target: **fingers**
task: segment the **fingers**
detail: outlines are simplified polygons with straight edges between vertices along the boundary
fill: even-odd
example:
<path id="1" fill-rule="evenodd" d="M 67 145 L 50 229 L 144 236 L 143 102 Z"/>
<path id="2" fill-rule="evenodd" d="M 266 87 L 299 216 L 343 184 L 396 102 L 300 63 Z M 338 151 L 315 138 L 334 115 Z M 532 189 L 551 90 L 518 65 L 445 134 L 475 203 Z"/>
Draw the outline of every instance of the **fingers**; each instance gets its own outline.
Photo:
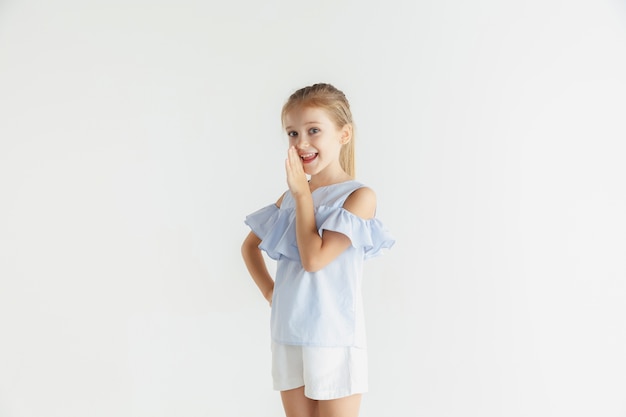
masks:
<path id="1" fill-rule="evenodd" d="M 294 146 L 288 149 L 288 156 L 286 160 L 286 165 L 287 175 L 293 177 L 304 174 L 304 172 L 301 160 Z"/>
<path id="2" fill-rule="evenodd" d="M 304 170 L 303 164 L 295 147 L 289 147 L 287 158 L 285 161 L 285 165 L 287 180 L 290 189 L 293 194 L 298 194 L 309 190 L 308 183 Z"/>
<path id="3" fill-rule="evenodd" d="M 303 171 L 302 166 L 302 164 L 299 156 L 295 148 L 293 146 L 288 149 L 288 158 L 289 164 L 292 170 L 297 173 L 298 172 Z"/>

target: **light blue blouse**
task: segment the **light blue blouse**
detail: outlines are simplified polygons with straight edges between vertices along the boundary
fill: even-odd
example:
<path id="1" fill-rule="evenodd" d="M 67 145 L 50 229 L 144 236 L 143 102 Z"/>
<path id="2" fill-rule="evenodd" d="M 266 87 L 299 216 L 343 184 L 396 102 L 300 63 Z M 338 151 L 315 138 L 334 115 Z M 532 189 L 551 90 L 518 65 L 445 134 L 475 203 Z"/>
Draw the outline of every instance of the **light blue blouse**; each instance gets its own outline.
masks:
<path id="1" fill-rule="evenodd" d="M 352 180 L 315 189 L 312 194 L 317 228 L 321 237 L 323 230 L 339 232 L 350 238 L 352 245 L 325 267 L 315 273 L 303 270 L 296 241 L 295 224 L 295 202 L 289 190 L 285 195 L 279 209 L 274 203 L 247 216 L 245 222 L 261 240 L 259 247 L 273 259 L 277 260 L 277 265 L 270 323 L 272 341 L 277 343 L 291 345 L 339 347 L 338 346 L 366 347 L 366 341 L 361 287 L 364 260 L 380 254 L 385 249 L 391 248 L 395 241 L 389 232 L 377 218 L 363 219 L 344 209 L 343 205 L 348 196 L 364 184 Z"/>

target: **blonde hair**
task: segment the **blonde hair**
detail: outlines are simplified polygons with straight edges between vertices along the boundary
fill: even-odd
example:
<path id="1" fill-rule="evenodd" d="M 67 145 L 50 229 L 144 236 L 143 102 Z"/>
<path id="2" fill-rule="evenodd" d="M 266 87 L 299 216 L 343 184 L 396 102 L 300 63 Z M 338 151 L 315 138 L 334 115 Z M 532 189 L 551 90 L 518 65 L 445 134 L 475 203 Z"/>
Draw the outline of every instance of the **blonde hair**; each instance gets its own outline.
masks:
<path id="1" fill-rule="evenodd" d="M 350 140 L 342 146 L 340 154 L 340 163 L 343 170 L 354 179 L 355 175 L 355 167 L 354 124 L 349 103 L 344 93 L 330 84 L 324 83 L 318 83 L 313 85 L 302 88 L 294 92 L 284 104 L 281 113 L 281 120 L 283 124 L 287 113 L 297 108 L 314 107 L 325 110 L 338 129 L 342 129 L 348 123 L 352 129 L 352 134 Z"/>

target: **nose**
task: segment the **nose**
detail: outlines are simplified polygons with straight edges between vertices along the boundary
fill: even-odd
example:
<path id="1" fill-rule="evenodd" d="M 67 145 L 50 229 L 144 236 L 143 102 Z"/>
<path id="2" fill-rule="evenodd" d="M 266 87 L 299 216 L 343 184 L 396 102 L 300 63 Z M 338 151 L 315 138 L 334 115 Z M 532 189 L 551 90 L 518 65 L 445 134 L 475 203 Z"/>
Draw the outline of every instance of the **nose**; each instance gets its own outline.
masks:
<path id="1" fill-rule="evenodd" d="M 305 149 L 309 147 L 309 145 L 308 141 L 304 135 L 297 135 L 299 136 L 295 139 L 295 143 L 294 144 L 296 148 L 301 149 Z"/>

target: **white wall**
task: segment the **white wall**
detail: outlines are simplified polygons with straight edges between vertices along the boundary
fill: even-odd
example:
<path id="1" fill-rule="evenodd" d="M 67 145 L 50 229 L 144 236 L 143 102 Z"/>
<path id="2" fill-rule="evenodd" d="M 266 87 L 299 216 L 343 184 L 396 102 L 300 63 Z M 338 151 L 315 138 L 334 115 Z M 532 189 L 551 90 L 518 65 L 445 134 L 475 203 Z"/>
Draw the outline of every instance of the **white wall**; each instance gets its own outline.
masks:
<path id="1" fill-rule="evenodd" d="M 268 308 L 246 272 L 238 248 L 246 233 L 245 215 L 275 200 L 285 188 L 283 166 L 286 144 L 279 123 L 280 105 L 294 89 L 319 81 L 334 83 L 350 97 L 358 127 L 358 178 L 378 191 L 380 217 L 396 236 L 397 244 L 387 255 L 367 263 L 365 296 L 371 364 L 371 392 L 364 397 L 361 416 L 604 416 L 626 416 L 626 187 L 626 127 L 626 6 L 620 1 L 459 1 L 323 2 L 77 1 L 52 2 L 5 1 L 0 4 L 0 417 L 113 416 L 279 416 L 282 412 L 278 394 L 270 389 Z"/>

